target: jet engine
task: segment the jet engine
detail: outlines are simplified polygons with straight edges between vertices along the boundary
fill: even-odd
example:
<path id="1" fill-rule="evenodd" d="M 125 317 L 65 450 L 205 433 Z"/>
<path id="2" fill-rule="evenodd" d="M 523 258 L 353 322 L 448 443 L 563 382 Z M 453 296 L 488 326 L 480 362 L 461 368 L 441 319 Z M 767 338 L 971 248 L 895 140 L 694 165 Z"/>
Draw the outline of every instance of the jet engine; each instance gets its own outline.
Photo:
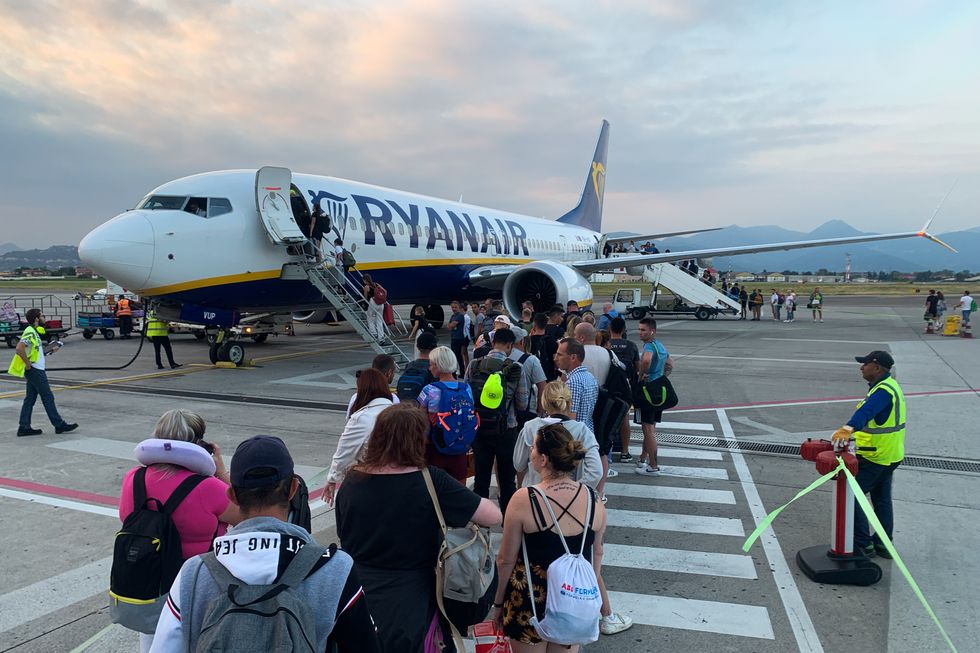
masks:
<path id="1" fill-rule="evenodd" d="M 517 267 L 506 279 L 503 289 L 503 300 L 508 313 L 520 317 L 523 301 L 532 301 L 536 311 L 544 311 L 558 303 L 564 307 L 569 300 L 575 300 L 582 306 L 589 306 L 592 301 L 592 288 L 587 278 L 574 269 L 561 263 L 550 261 L 537 261 Z"/>
<path id="2" fill-rule="evenodd" d="M 315 309 L 317 310 L 294 311 L 292 315 L 293 322 L 298 322 L 312 324 L 334 321 L 333 311 L 326 309 Z"/>

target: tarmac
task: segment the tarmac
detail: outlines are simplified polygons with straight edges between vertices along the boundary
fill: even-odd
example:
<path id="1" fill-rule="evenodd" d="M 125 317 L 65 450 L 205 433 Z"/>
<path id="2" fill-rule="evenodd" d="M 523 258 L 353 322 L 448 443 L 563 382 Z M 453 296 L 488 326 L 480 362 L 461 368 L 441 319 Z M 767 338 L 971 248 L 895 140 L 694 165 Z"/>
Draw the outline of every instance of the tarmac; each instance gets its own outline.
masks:
<path id="1" fill-rule="evenodd" d="M 902 557 L 958 649 L 968 651 L 980 637 L 980 562 L 977 558 L 980 450 L 974 427 L 980 420 L 980 344 L 974 340 L 923 334 L 921 298 L 834 297 L 828 291 L 824 323 L 812 322 L 808 311 L 798 311 L 796 322 L 662 319 L 657 334 L 677 360 L 673 380 L 681 402 L 660 427 L 662 476 L 636 476 L 629 464 L 613 463 L 619 475 L 607 484 L 609 520 L 603 573 L 616 611 L 630 614 L 637 625 L 622 634 L 602 637 L 586 651 L 806 651 L 947 651 L 941 635 L 892 561 L 879 560 L 885 577 L 870 587 L 816 585 L 796 568 L 798 549 L 830 542 L 831 495 L 829 483 L 791 505 L 747 554 L 741 545 L 766 513 L 783 504 L 817 477 L 814 467 L 791 452 L 807 437 L 826 437 L 847 420 L 866 388 L 853 357 L 880 348 L 893 352 L 896 376 L 909 398 L 907 454 L 915 458 L 895 474 L 895 543 Z M 185 367 L 158 372 L 148 341 L 136 361 L 122 369 L 56 369 L 122 366 L 134 356 L 141 341 L 69 338 L 65 348 L 47 361 L 61 415 L 81 425 L 76 432 L 56 436 L 39 403 L 33 420 L 44 436 L 15 438 L 23 383 L 0 374 L 0 551 L 0 651 L 138 651 L 136 635 L 109 622 L 106 596 L 113 538 L 119 524 L 116 508 L 122 476 L 134 465 L 132 446 L 149 435 L 160 413 L 177 406 L 200 412 L 208 424 L 207 435 L 229 458 L 238 442 L 260 432 L 284 437 L 302 474 L 319 488 L 344 424 L 343 410 L 352 391 L 354 371 L 369 364 L 374 353 L 346 327 L 300 325 L 296 337 L 278 336 L 246 348 L 255 366 L 224 370 L 208 364 L 206 346 L 191 336 L 173 336 L 175 356 Z M 337 540 L 333 514 L 314 494 L 314 532 L 321 544 Z"/>

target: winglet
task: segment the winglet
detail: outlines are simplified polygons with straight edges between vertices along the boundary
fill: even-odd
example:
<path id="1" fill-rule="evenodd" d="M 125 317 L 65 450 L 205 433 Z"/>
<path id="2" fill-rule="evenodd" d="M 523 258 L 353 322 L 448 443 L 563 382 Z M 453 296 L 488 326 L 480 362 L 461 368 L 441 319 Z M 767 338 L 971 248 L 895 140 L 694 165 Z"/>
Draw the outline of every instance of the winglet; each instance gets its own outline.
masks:
<path id="1" fill-rule="evenodd" d="M 940 201 L 934 211 L 921 230 L 919 235 L 925 235 L 934 219 L 940 210 L 944 203 L 955 187 L 959 179 L 954 179 L 954 181 L 950 188 Z M 943 245 L 947 247 L 949 245 Z"/>

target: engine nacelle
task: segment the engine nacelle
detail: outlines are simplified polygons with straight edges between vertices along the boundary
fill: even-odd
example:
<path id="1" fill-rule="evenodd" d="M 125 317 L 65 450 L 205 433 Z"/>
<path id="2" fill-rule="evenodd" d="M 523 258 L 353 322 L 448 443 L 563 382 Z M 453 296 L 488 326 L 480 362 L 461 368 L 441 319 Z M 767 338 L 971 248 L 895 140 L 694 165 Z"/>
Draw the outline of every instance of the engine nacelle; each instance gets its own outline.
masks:
<path id="1" fill-rule="evenodd" d="M 628 275 L 635 276 L 642 276 L 647 269 L 647 266 L 634 266 L 625 268 Z"/>
<path id="2" fill-rule="evenodd" d="M 576 300 L 580 306 L 587 307 L 592 303 L 592 288 L 587 278 L 574 269 L 566 265 L 551 261 L 537 261 L 517 267 L 506 279 L 503 289 L 503 299 L 507 312 L 513 316 L 520 316 L 523 302 L 530 300 L 534 305 L 536 311 L 543 311 L 557 304 L 565 306 L 569 300 Z"/>
<path id="3" fill-rule="evenodd" d="M 327 309 L 316 309 L 318 310 L 296 311 L 292 313 L 292 318 L 294 322 L 313 324 L 334 321 L 334 317 L 333 312 Z"/>

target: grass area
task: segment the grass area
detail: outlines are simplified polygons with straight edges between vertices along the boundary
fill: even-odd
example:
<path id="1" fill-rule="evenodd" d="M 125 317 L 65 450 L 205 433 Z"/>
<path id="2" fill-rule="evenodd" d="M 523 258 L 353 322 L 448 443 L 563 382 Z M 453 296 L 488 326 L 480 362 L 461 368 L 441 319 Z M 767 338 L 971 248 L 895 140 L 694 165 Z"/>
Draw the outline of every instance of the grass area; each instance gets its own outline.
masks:
<path id="1" fill-rule="evenodd" d="M 793 289 L 799 295 L 808 296 L 814 287 L 819 287 L 825 296 L 926 296 L 930 288 L 943 292 L 949 305 L 950 299 L 958 300 L 963 290 L 969 290 L 973 296 L 980 292 L 980 282 L 964 283 L 947 282 L 939 283 L 904 283 L 896 282 L 836 284 L 798 284 L 763 282 L 749 282 L 744 285 L 749 292 L 758 288 L 767 298 L 773 288 L 783 292 Z M 621 283 L 598 283 L 592 284 L 595 295 L 610 296 L 619 288 L 642 288 L 645 294 L 649 289 L 649 284 L 642 282 L 634 283 L 625 282 Z"/>
<path id="2" fill-rule="evenodd" d="M 0 292 L 17 291 L 42 291 L 46 293 L 61 292 L 91 292 L 106 287 L 106 281 L 102 279 L 82 278 L 67 278 L 63 279 L 37 279 L 15 280 L 0 280 Z"/>

